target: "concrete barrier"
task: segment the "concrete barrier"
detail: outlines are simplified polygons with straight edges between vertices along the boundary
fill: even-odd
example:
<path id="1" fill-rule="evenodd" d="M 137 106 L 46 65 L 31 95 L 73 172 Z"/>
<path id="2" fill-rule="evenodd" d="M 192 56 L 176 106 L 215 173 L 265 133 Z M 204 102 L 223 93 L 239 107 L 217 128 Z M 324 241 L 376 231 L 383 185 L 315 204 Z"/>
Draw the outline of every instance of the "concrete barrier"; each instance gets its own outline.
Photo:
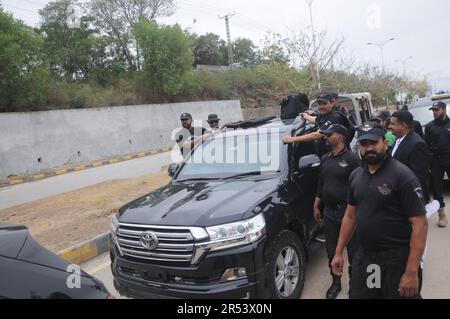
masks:
<path id="1" fill-rule="evenodd" d="M 12 176 L 22 176 L 54 168 L 106 159 L 125 154 L 134 154 L 151 150 L 172 147 L 175 143 L 172 139 L 172 131 L 180 127 L 179 116 L 186 111 L 190 113 L 207 128 L 206 120 L 209 113 L 217 113 L 223 121 L 238 121 L 243 119 L 240 101 L 232 101 L 218 101 L 114 107 L 73 110 L 64 110 L 24 113 L 10 113 L 0 114 L 0 179 L 5 179 Z"/>

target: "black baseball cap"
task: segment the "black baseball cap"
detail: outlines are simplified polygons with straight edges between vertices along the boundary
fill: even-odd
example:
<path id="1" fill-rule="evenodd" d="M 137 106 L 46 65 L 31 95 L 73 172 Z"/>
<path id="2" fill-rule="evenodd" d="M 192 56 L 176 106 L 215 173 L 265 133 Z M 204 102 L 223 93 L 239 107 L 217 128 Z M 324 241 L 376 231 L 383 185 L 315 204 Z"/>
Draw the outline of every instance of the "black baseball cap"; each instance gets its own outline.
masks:
<path id="1" fill-rule="evenodd" d="M 391 113 L 388 111 L 382 111 L 378 114 L 377 118 L 379 118 L 381 120 L 389 120 L 391 117 Z"/>
<path id="2" fill-rule="evenodd" d="M 358 138 L 357 140 L 358 142 L 366 140 L 377 142 L 381 139 L 379 138 L 384 138 L 386 134 L 386 130 L 380 125 L 375 123 L 370 123 L 372 124 L 368 124 L 361 126 L 358 130 Z"/>
<path id="3" fill-rule="evenodd" d="M 187 113 L 183 113 L 180 117 L 180 120 L 185 120 L 192 119 L 192 118 L 191 114 Z"/>
<path id="4" fill-rule="evenodd" d="M 330 101 L 334 100 L 334 96 L 332 94 L 324 92 L 320 93 L 319 93 L 316 99 L 318 101 L 323 101 L 332 102 Z"/>
<path id="5" fill-rule="evenodd" d="M 331 96 L 335 99 L 339 99 L 339 94 L 337 93 L 330 93 Z"/>
<path id="6" fill-rule="evenodd" d="M 213 121 L 220 121 L 220 119 L 217 114 L 210 114 L 208 117 L 208 122 Z"/>
<path id="7" fill-rule="evenodd" d="M 433 110 L 441 108 L 442 109 L 446 109 L 447 107 L 446 103 L 442 102 L 435 102 L 429 110 Z"/>
<path id="8" fill-rule="evenodd" d="M 346 137 L 348 136 L 348 132 L 346 128 L 342 125 L 338 124 L 335 124 L 331 125 L 327 128 L 323 130 L 318 131 L 324 135 L 339 134 L 343 136 Z"/>

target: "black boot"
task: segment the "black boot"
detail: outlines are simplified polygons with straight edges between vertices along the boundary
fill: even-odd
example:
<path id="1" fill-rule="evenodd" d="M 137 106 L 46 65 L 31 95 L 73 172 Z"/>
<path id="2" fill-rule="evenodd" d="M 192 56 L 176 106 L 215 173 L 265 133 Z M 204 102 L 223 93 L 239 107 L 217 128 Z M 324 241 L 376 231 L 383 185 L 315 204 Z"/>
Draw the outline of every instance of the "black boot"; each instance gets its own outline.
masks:
<path id="1" fill-rule="evenodd" d="M 326 294 L 326 299 L 336 299 L 338 295 L 342 288 L 341 287 L 341 280 L 339 277 L 333 276 L 333 280 L 332 284 L 328 290 Z"/>

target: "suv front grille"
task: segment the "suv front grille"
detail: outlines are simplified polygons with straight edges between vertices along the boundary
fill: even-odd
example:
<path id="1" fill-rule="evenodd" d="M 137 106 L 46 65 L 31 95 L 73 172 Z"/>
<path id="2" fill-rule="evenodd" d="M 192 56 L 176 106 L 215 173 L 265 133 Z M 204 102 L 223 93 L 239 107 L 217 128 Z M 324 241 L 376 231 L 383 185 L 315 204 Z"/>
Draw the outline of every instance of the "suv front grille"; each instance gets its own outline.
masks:
<path id="1" fill-rule="evenodd" d="M 154 261 L 173 262 L 191 262 L 194 250 L 194 239 L 189 229 L 170 227 L 151 226 L 120 224 L 117 233 L 117 239 L 120 249 L 123 254 L 134 258 Z M 155 249 L 150 250 L 144 247 L 141 243 L 141 235 L 146 232 L 153 232 L 156 236 L 158 240 L 158 244 Z"/>

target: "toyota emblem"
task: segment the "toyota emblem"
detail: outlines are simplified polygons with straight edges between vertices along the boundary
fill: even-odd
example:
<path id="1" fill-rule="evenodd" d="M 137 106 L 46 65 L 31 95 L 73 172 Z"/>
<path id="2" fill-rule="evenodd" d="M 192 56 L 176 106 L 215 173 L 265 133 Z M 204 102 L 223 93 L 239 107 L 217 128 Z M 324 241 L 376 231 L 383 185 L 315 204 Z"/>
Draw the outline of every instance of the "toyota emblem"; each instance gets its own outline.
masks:
<path id="1" fill-rule="evenodd" d="M 158 245 L 158 239 L 155 233 L 153 232 L 145 232 L 140 235 L 140 242 L 142 247 L 148 250 L 155 250 Z"/>

